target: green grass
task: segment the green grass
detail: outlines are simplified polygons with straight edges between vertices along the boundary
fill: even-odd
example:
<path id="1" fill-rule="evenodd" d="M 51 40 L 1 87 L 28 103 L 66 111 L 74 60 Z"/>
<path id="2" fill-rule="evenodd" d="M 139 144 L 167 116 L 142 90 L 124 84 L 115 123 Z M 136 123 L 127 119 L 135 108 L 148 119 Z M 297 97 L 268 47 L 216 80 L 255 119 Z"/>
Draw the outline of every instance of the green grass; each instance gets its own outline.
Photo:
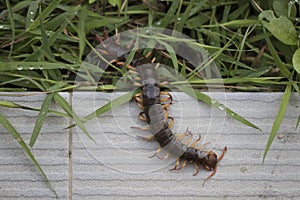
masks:
<path id="1" fill-rule="evenodd" d="M 208 85 L 225 85 L 226 91 L 246 91 L 250 92 L 281 91 L 285 93 L 267 143 L 264 155 L 264 159 L 281 124 L 292 92 L 300 93 L 300 55 L 298 34 L 299 30 L 299 3 L 295 1 L 281 0 L 215 0 L 191 1 L 177 0 L 161 1 L 157 0 L 133 1 L 110 0 L 68 1 L 57 0 L 51 1 L 0 1 L 0 91 L 38 91 L 47 94 L 41 108 L 31 108 L 16 104 L 12 102 L 0 101 L 0 106 L 9 107 L 13 109 L 32 109 L 38 112 L 37 119 L 29 145 L 33 146 L 38 137 L 46 115 L 50 112 L 72 118 L 85 134 L 90 137 L 84 126 L 84 122 L 113 108 L 113 106 L 107 105 L 99 109 L 82 119 L 75 114 L 70 106 L 57 92 L 68 91 L 76 88 L 74 77 L 79 76 L 88 83 L 83 89 L 87 90 L 110 91 L 118 89 L 116 82 L 127 70 L 114 66 L 108 71 L 104 71 L 91 64 L 84 65 L 85 70 L 95 73 L 102 73 L 105 81 L 96 82 L 90 74 L 84 76 L 79 73 L 80 66 L 90 51 L 99 44 L 98 38 L 104 36 L 103 29 L 105 27 L 109 36 L 113 36 L 117 33 L 138 27 L 144 27 L 153 26 L 175 30 L 192 38 L 196 47 L 205 49 L 211 56 L 210 62 L 215 62 L 222 80 L 213 78 L 204 80 L 198 76 L 198 70 L 204 70 L 207 74 L 211 73 L 208 63 L 193 68 L 187 65 L 172 52 L 172 47 L 166 47 L 169 58 L 163 57 L 167 64 L 184 77 L 183 81 L 173 80 L 171 85 L 210 105 L 219 108 L 221 104 L 202 94 L 201 89 L 206 89 Z M 18 141 L 41 172 L 46 177 L 27 145 L 20 139 L 19 134 L 2 114 L 0 122 L 14 138 Z M 257 127 L 230 109 L 225 107 L 224 111 L 239 121 L 253 128 Z M 65 113 L 61 113 L 49 110 L 49 105 L 53 99 Z M 117 100 L 116 106 L 130 100 L 130 93 Z M 161 45 L 168 40 L 176 40 L 176 38 L 168 37 L 160 39 Z M 184 87 L 187 82 L 196 90 L 191 91 Z M 297 128 L 300 120 L 300 113 L 298 119 Z"/>

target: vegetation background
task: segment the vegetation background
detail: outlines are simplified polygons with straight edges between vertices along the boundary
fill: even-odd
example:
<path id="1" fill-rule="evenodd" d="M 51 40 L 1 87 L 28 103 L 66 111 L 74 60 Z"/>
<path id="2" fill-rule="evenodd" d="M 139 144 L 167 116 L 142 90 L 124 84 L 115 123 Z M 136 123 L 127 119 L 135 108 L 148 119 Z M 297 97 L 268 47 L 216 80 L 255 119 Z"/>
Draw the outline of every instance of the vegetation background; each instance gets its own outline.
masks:
<path id="1" fill-rule="evenodd" d="M 300 3 L 296 0 L 193 0 L 189 1 L 181 0 L 92 0 L 86 1 L 74 0 L 70 1 L 62 0 L 49 1 L 45 0 L 30 1 L 0 0 L 0 92 L 23 92 L 27 91 L 47 94 L 41 108 L 28 107 L 11 102 L 0 100 L 0 106 L 9 107 L 13 109 L 28 109 L 37 111 L 37 119 L 30 143 L 26 144 L 22 139 L 21 135 L 0 111 L 0 123 L 21 145 L 46 179 L 46 175 L 38 164 L 30 150 L 38 136 L 46 116 L 48 112 L 72 118 L 76 124 L 88 135 L 84 125 L 84 121 L 100 115 L 112 108 L 108 105 L 102 107 L 84 119 L 77 117 L 70 105 L 57 93 L 63 91 L 72 91 L 76 86 L 74 80 L 83 61 L 92 48 L 98 45 L 105 36 L 104 28 L 110 37 L 117 33 L 138 27 L 157 27 L 175 30 L 191 37 L 209 53 L 216 64 L 220 72 L 227 91 L 266 92 L 284 92 L 281 104 L 266 146 L 265 157 L 279 128 L 289 102 L 291 94 L 295 92 L 300 96 L 300 60 L 299 39 Z M 85 88 L 103 91 L 110 91 L 115 88 L 114 81 L 123 75 L 117 70 L 107 73 L 106 81 Z M 259 128 L 233 111 L 226 107 L 225 112 L 233 114 L 237 120 L 254 128 Z M 190 79 L 190 84 L 196 89 L 206 89 L 201 77 Z M 176 69 L 186 78 L 193 76 L 194 70 L 182 65 Z M 198 90 L 196 98 L 218 108 L 219 103 L 212 103 L 210 99 Z M 65 112 L 56 112 L 48 109 L 53 99 Z M 116 101 L 120 104 L 129 100 L 130 94 Z M 218 86 L 219 80 L 212 79 L 210 83 Z M 169 58 L 173 61 L 179 59 L 173 55 Z M 8 93 L 1 93 L 0 95 L 13 95 Z M 296 127 L 298 127 L 300 119 L 299 115 Z M 86 81 L 91 81 L 87 76 Z"/>

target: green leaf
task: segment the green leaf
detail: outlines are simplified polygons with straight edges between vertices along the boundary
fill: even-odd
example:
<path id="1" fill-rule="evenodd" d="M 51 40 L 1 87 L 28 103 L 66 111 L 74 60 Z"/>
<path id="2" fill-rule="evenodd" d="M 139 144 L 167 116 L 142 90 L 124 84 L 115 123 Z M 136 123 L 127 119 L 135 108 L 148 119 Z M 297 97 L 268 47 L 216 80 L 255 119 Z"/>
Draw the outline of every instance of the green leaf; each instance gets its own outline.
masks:
<path id="1" fill-rule="evenodd" d="M 109 1 L 109 5 L 110 3 L 113 7 L 118 6 L 118 8 L 120 8 L 122 3 L 121 0 L 109 0 L 108 3 Z"/>
<path id="2" fill-rule="evenodd" d="M 293 24 L 287 17 L 283 16 L 281 16 L 278 18 L 275 17 L 273 11 L 269 10 L 260 13 L 259 18 L 264 26 L 268 29 L 269 32 L 273 34 L 276 38 L 285 44 L 290 45 L 297 45 L 298 40 L 297 36 L 297 32 L 294 25 Z"/>
<path id="3" fill-rule="evenodd" d="M 5 101 L 0 101 L 0 106 L 10 108 L 16 108 L 28 110 L 35 111 L 40 111 L 41 109 L 31 107 L 18 104 L 14 103 L 15 102 Z M 62 117 L 70 117 L 70 116 L 64 113 L 54 110 L 48 110 L 49 112 Z"/>
<path id="4" fill-rule="evenodd" d="M 9 14 L 9 18 L 11 30 L 11 42 L 9 54 L 9 58 L 10 60 L 13 51 L 15 40 L 15 31 L 16 33 L 15 29 L 14 16 L 14 14 L 10 5 L 9 0 L 6 0 L 6 5 L 8 9 Z"/>
<path id="5" fill-rule="evenodd" d="M 300 49 L 297 49 L 295 53 L 293 54 L 293 58 L 292 60 L 294 69 L 296 70 L 299 75 L 300 73 Z"/>
<path id="6" fill-rule="evenodd" d="M 79 57 L 78 55 L 79 62 L 82 62 L 82 60 L 81 60 L 83 55 L 86 44 L 85 41 L 86 41 L 85 28 L 85 24 L 87 16 L 87 13 L 86 13 L 84 8 L 82 8 L 79 13 L 79 18 L 78 27 L 77 32 L 78 30 L 79 44 Z"/>
<path id="7" fill-rule="evenodd" d="M 89 138 L 94 142 L 96 141 L 92 138 L 92 137 L 88 132 L 83 123 L 80 119 L 73 111 L 71 107 L 68 103 L 63 97 L 56 93 L 54 95 L 54 99 L 68 115 L 73 118 L 76 124 L 87 136 Z"/>
<path id="8" fill-rule="evenodd" d="M 34 21 L 34 19 L 36 15 L 39 3 L 38 1 L 32 1 L 29 6 L 27 13 L 25 24 L 25 28 L 28 29 L 33 21 Z"/>
<path id="9" fill-rule="evenodd" d="M 300 123 L 300 116 L 299 114 L 298 119 L 296 124 L 295 131 L 297 129 Z"/>
<path id="10" fill-rule="evenodd" d="M 91 113 L 83 118 L 85 120 L 82 122 L 85 122 L 93 119 L 117 107 L 131 100 L 133 96 L 139 92 L 140 92 L 139 90 L 135 90 L 135 91 L 127 93 L 111 101 L 99 108 L 95 111 Z M 75 126 L 75 124 L 74 124 L 70 126 L 65 129 L 71 128 Z"/>
<path id="11" fill-rule="evenodd" d="M 289 0 L 277 0 L 273 1 L 273 8 L 277 16 L 287 16 L 288 18 L 288 4 Z"/>
<path id="12" fill-rule="evenodd" d="M 255 125 L 244 118 L 235 112 L 228 108 L 224 105 L 218 102 L 217 100 L 213 99 L 207 95 L 197 90 L 194 90 L 193 88 L 182 85 L 176 85 L 178 84 L 174 85 L 173 86 L 184 92 L 190 96 L 205 103 L 214 107 L 220 110 L 224 111 L 229 115 L 238 121 L 246 125 L 259 130 L 261 129 Z M 169 77 L 174 80 L 179 80 L 183 78 L 177 77 L 176 77 L 173 75 L 167 70 L 163 68 L 159 68 L 159 73 L 168 77 Z"/>
<path id="13" fill-rule="evenodd" d="M 34 128 L 29 144 L 32 147 L 34 144 L 39 134 L 43 124 L 44 124 L 44 121 L 49 108 L 54 95 L 54 93 L 49 93 L 51 94 L 47 94 L 46 98 L 45 98 L 41 107 L 41 109 L 36 121 Z"/>
<path id="14" fill-rule="evenodd" d="M 47 182 L 50 188 L 55 194 L 58 199 L 58 196 L 52 185 L 47 176 L 44 172 L 40 165 L 32 153 L 29 148 L 23 140 L 19 134 L 16 130 L 6 118 L 0 113 L 0 124 L 15 138 L 27 154 L 33 162 L 37 168 L 43 176 Z"/>
<path id="15" fill-rule="evenodd" d="M 291 84 L 288 84 L 282 97 L 282 100 L 279 109 L 278 113 L 273 124 L 272 129 L 270 133 L 268 141 L 266 145 L 265 151 L 264 151 L 262 163 L 264 163 L 264 161 L 268 152 L 275 137 L 279 129 L 285 114 L 287 108 L 290 100 L 291 92 L 292 89 Z"/>
<path id="16" fill-rule="evenodd" d="M 164 17 L 162 19 L 157 25 L 160 27 L 164 28 L 168 26 L 168 24 L 169 24 L 174 21 L 175 15 L 175 13 L 178 8 L 178 6 L 180 2 L 180 0 L 173 0 L 172 3 Z"/>
<path id="17" fill-rule="evenodd" d="M 220 110 L 224 111 L 229 115 L 238 121 L 246 125 L 256 129 L 261 130 L 261 129 L 241 116 L 232 110 L 227 107 L 223 104 L 220 103 L 214 99 L 213 99 L 207 95 L 201 92 L 185 86 L 181 85 L 175 85 L 175 87 L 184 92 L 192 97 L 216 108 Z"/>
<path id="18" fill-rule="evenodd" d="M 66 64 L 59 62 L 52 63 L 50 62 L 25 62 L 20 61 L 18 62 L 0 62 L 0 72 L 3 71 L 14 71 L 33 70 L 41 70 L 60 69 L 65 69 L 70 70 L 75 69 L 80 67 L 80 65 L 78 64 L 70 65 L 72 64 Z"/>
<path id="19" fill-rule="evenodd" d="M 26 30 L 27 31 L 31 30 L 38 26 L 40 23 L 40 17 L 42 21 L 47 17 L 48 17 L 51 12 L 55 9 L 56 9 L 58 5 L 59 5 L 62 0 L 53 0 L 55 1 L 51 1 L 51 2 L 45 9 L 31 24 Z"/>

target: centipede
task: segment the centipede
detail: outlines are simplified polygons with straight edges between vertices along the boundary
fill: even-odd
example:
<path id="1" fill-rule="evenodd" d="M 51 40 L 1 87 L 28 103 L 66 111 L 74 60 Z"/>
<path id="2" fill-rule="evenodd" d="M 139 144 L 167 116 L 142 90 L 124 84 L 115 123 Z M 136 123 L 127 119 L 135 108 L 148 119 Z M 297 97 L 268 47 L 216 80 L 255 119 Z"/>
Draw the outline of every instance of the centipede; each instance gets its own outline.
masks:
<path id="1" fill-rule="evenodd" d="M 192 137 L 186 141 L 182 139 L 188 134 L 192 134 L 188 130 L 184 133 L 174 134 L 171 129 L 174 123 L 174 119 L 168 115 L 168 108 L 172 103 L 172 95 L 168 92 L 160 90 L 160 79 L 157 70 L 160 63 L 156 64 L 143 54 L 136 51 L 132 59 L 131 63 L 127 64 L 128 69 L 136 73 L 138 82 L 137 84 L 141 89 L 141 93 L 134 96 L 133 98 L 142 110 L 137 117 L 147 123 L 147 126 L 143 127 L 134 127 L 140 129 L 149 131 L 152 135 L 149 137 L 144 137 L 144 139 L 157 141 L 159 145 L 159 147 L 154 155 L 158 157 L 159 152 L 164 148 L 168 153 L 164 158 L 168 157 L 169 154 L 179 155 L 174 166 L 171 170 L 181 170 L 189 163 L 193 163 L 195 167 L 195 171 L 192 176 L 197 175 L 200 167 L 213 172 L 203 181 L 202 185 L 203 187 L 206 181 L 216 174 L 218 164 L 223 158 L 228 148 L 225 146 L 219 158 L 216 153 L 211 150 L 207 151 L 203 150 L 206 143 L 199 146 L 197 145 L 201 139 L 201 134 L 196 140 L 192 141 Z M 105 53 L 112 54 L 120 60 L 124 60 L 128 59 L 129 55 L 128 51 L 123 47 L 120 46 L 113 42 L 111 42 L 105 46 Z M 110 62 L 117 62 L 115 59 Z"/>

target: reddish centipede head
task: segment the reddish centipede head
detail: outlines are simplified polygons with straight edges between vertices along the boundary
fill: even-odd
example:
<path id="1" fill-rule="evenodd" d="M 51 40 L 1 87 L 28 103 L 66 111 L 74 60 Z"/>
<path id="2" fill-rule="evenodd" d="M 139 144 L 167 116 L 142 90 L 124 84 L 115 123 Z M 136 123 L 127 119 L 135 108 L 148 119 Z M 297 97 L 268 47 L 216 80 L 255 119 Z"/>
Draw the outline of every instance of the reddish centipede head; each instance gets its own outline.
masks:
<path id="1" fill-rule="evenodd" d="M 224 147 L 222 154 L 217 158 L 217 155 L 213 152 L 212 151 L 208 152 L 207 157 L 206 155 L 205 163 L 203 165 L 204 168 L 210 171 L 214 170 L 213 171 L 204 181 L 203 180 L 202 186 L 204 186 L 205 182 L 215 174 L 217 169 L 217 163 L 223 158 L 226 151 L 227 151 L 227 147 Z"/>
<path id="2" fill-rule="evenodd" d="M 209 151 L 206 156 L 205 160 L 203 164 L 203 167 L 209 171 L 212 171 L 216 166 L 218 162 L 217 156 L 213 151 Z"/>

